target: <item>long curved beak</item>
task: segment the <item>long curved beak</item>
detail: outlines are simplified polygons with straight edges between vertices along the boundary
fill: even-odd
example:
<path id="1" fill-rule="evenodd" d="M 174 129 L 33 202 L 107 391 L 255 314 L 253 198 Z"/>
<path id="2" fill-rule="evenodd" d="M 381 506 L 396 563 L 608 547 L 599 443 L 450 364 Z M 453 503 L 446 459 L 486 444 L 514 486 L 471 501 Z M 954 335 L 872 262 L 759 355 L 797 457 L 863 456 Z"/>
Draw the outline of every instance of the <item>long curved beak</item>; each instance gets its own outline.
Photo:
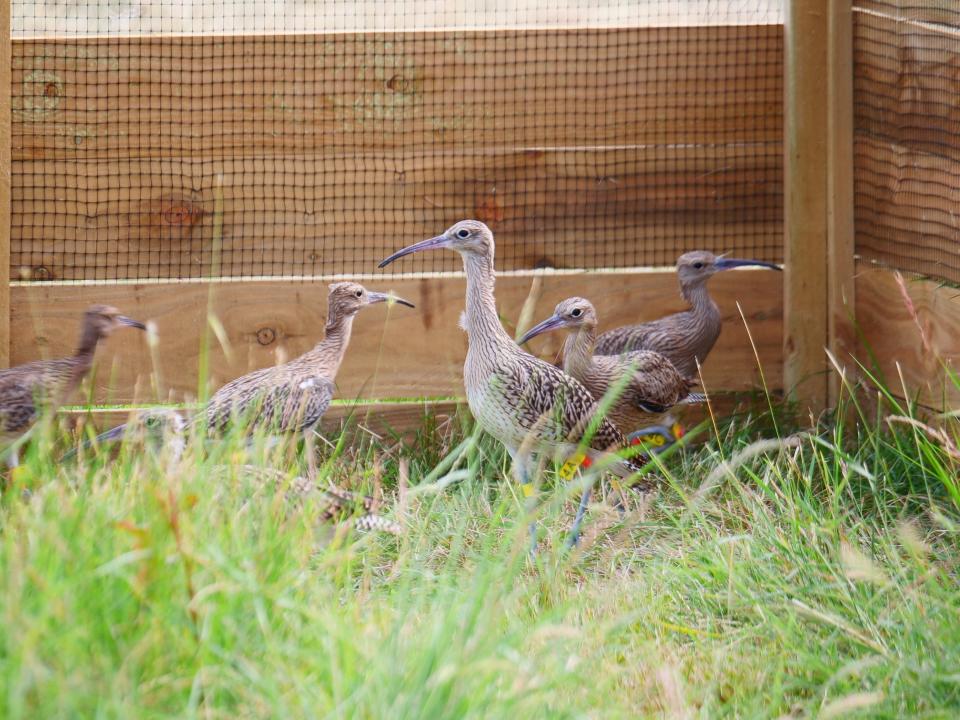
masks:
<path id="1" fill-rule="evenodd" d="M 538 324 L 532 328 L 519 339 L 518 344 L 523 345 L 533 338 L 543 333 L 551 331 L 564 326 L 565 322 L 563 318 L 557 315 L 553 315 Z"/>
<path id="2" fill-rule="evenodd" d="M 141 330 L 145 330 L 147 329 L 145 324 L 128 317 L 124 316 L 118 316 L 117 321 L 122 325 L 136 328 Z"/>
<path id="3" fill-rule="evenodd" d="M 749 259 L 727 258 L 722 257 L 715 260 L 714 265 L 718 270 L 727 270 L 742 267 L 762 267 L 782 272 L 782 268 L 776 264 L 763 261 Z"/>
<path id="4" fill-rule="evenodd" d="M 398 303 L 411 308 L 415 308 L 414 304 L 402 298 L 386 293 L 368 291 L 367 296 L 371 304 L 384 302 L 389 303 Z"/>
<path id="5" fill-rule="evenodd" d="M 93 439 L 84 441 L 80 446 L 84 450 L 110 442 L 123 437 L 128 424 L 122 424 L 100 434 Z M 73 448 L 62 455 L 62 460 L 68 460 L 77 455 L 77 449 Z"/>
<path id="6" fill-rule="evenodd" d="M 84 444 L 95 444 L 100 445 L 123 437 L 127 428 L 127 424 L 122 424 L 100 434 L 93 441 L 88 441 Z"/>
<path id="7" fill-rule="evenodd" d="M 424 250 L 444 248 L 449 247 L 449 239 L 445 236 L 438 236 L 415 243 L 400 250 L 381 261 L 378 265 L 379 268 L 383 268 L 394 261 L 404 256 Z"/>

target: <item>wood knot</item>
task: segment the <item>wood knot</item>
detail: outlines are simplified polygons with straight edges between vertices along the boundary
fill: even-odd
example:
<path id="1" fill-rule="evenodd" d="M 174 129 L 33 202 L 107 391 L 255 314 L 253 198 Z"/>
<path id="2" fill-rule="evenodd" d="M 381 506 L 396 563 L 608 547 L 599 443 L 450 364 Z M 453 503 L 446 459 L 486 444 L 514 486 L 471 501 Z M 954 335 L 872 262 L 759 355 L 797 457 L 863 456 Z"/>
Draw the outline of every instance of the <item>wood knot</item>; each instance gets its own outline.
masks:
<path id="1" fill-rule="evenodd" d="M 495 192 L 479 199 L 475 206 L 474 215 L 476 218 L 489 225 L 495 225 L 504 219 L 504 211 L 497 198 Z"/>
<path id="2" fill-rule="evenodd" d="M 198 222 L 204 213 L 203 209 L 188 200 L 178 200 L 165 202 L 162 212 L 163 222 L 169 225 L 187 227 L 192 227 Z"/>
<path id="3" fill-rule="evenodd" d="M 416 88 L 416 84 L 415 80 L 405 78 L 399 74 L 395 74 L 386 81 L 386 88 L 399 94 L 413 94 Z"/>
<path id="4" fill-rule="evenodd" d="M 139 230 L 138 238 L 146 240 L 160 241 L 167 240 L 185 240 L 191 238 L 196 228 L 201 222 L 206 213 L 198 200 L 175 193 L 143 201 L 137 224 Z"/>
<path id="5" fill-rule="evenodd" d="M 65 87 L 63 79 L 56 74 L 48 71 L 35 70 L 24 75 L 22 82 L 22 90 L 20 96 L 21 108 L 16 109 L 17 115 L 28 121 L 41 119 L 57 110 L 62 99 L 65 95 Z"/>
<path id="6" fill-rule="evenodd" d="M 256 336 L 258 343 L 262 346 L 267 346 L 273 344 L 276 340 L 276 332 L 273 328 L 267 327 L 257 329 Z"/>

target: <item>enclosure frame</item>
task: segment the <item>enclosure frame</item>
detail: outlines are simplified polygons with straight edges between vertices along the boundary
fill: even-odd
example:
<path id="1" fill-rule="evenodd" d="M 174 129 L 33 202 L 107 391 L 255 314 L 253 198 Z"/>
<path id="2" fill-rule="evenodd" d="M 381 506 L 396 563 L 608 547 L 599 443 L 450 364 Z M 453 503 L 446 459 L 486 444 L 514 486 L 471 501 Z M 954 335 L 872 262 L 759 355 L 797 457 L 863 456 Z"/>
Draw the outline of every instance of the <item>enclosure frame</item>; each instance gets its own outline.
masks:
<path id="1" fill-rule="evenodd" d="M 942 385 L 943 368 L 960 350 L 954 329 L 960 325 L 960 302 L 932 283 L 901 284 L 889 269 L 865 269 L 856 256 L 855 203 L 854 14 L 858 4 L 852 0 L 786 0 L 784 22 L 783 170 L 784 174 L 783 212 L 785 268 L 782 297 L 782 359 L 769 388 L 783 389 L 806 409 L 817 412 L 836 403 L 844 391 L 840 372 L 856 372 L 855 358 L 864 361 L 868 345 L 881 348 L 880 360 L 888 374 L 895 372 L 928 390 L 925 396 L 931 405 L 940 406 L 958 399 L 956 390 Z M 0 97 L 0 365 L 7 366 L 11 357 L 11 203 L 11 95 Z M 497 288 L 520 305 L 563 282 L 562 275 L 507 271 Z M 0 4 L 0 81 L 11 87 L 11 3 Z M 895 307 L 890 323 L 876 307 L 885 299 L 907 298 L 907 312 Z M 717 348 L 732 375 L 748 355 L 729 356 L 730 346 Z M 659 271 L 650 276 L 651 284 L 669 293 L 673 275 Z M 424 279 L 400 276 L 393 284 L 400 288 L 418 288 Z M 587 287 L 609 281 L 599 273 L 580 275 Z M 719 288 L 728 308 L 735 304 L 729 289 Z M 902 350 L 921 342 L 923 355 Z M 759 332 L 769 340 L 775 331 L 770 327 Z M 454 323 L 456 312 L 452 311 L 441 320 Z M 613 320 L 629 321 L 627 314 Z M 459 280 L 444 287 L 455 288 Z"/>

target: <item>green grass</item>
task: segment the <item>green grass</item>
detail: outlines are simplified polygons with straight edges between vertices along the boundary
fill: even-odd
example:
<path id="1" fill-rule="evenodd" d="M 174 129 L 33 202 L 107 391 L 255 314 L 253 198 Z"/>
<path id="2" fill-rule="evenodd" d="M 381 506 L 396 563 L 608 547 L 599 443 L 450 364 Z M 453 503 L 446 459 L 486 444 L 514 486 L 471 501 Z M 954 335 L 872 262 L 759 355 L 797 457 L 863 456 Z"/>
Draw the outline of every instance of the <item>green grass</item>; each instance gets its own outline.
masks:
<path id="1" fill-rule="evenodd" d="M 536 515 L 545 533 L 536 563 L 528 559 L 527 515 L 501 448 L 461 426 L 441 433 L 428 422 L 413 440 L 331 442 L 323 474 L 342 486 L 380 493 L 406 529 L 404 536 L 363 535 L 321 522 L 322 500 L 289 492 L 291 480 L 303 471 L 301 458 L 246 450 L 234 440 L 191 446 L 179 462 L 131 444 L 116 455 L 85 453 L 74 463 L 60 463 L 42 432 L 3 495 L 0 511 L 0 688 L 4 718 L 315 718 L 956 717 L 960 709 L 960 599 L 957 583 L 960 519 L 951 419 L 939 439 L 921 427 L 884 421 L 887 414 L 915 414 L 909 406 L 875 410 L 851 401 L 816 428 L 792 436 L 789 412 L 735 418 L 703 444 L 665 458 L 661 490 L 652 497 L 631 496 L 623 518 L 599 495 L 590 511 L 582 544 L 569 554 L 561 548 L 577 502 L 576 489 L 554 484 L 548 470 Z"/>

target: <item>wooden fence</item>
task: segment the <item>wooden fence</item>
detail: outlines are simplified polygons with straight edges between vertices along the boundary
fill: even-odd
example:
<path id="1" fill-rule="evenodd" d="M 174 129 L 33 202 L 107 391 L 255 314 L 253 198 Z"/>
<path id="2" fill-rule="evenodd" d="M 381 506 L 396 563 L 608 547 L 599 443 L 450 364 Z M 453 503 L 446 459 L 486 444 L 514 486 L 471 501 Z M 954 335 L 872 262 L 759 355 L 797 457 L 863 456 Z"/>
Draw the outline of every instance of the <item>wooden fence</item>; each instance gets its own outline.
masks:
<path id="1" fill-rule="evenodd" d="M 907 238 L 918 228 L 941 243 L 956 243 L 956 228 L 946 216 L 957 197 L 956 107 L 933 115 L 933 126 L 900 141 L 894 136 L 910 120 L 932 115 L 924 95 L 897 94 L 897 77 L 909 77 L 915 57 L 960 66 L 956 49 L 924 21 L 906 36 L 917 54 L 878 58 L 869 44 L 897 18 L 881 0 L 792 0 L 782 25 L 597 29 L 574 37 L 566 30 L 540 30 L 536 42 L 516 31 L 404 33 L 402 41 L 445 48 L 469 38 L 471 46 L 519 58 L 541 53 L 539 66 L 563 73 L 566 62 L 595 62 L 599 71 L 588 94 L 545 93 L 534 78 L 480 71 L 465 85 L 442 63 L 391 83 L 413 82 L 439 115 L 404 129 L 431 151 L 414 151 L 382 122 L 377 132 L 343 133 L 343 106 L 385 78 L 356 72 L 343 81 L 342 66 L 303 68 L 308 83 L 324 90 L 298 119 L 302 132 L 293 133 L 278 104 L 219 118 L 216 132 L 194 136 L 185 148 L 164 134 L 170 112 L 186 124 L 209 114 L 208 97 L 158 92 L 142 123 L 125 123 L 126 88 L 173 87 L 186 72 L 214 69 L 224 79 L 217 92 L 249 88 L 282 104 L 288 81 L 279 71 L 249 78 L 242 69 L 246 54 L 269 57 L 282 41 L 276 36 L 14 40 L 12 47 L 12 138 L 0 156 L 1 202 L 11 175 L 19 201 L 0 226 L 22 228 L 10 256 L 9 234 L 2 233 L 0 268 L 27 268 L 9 290 L 9 312 L 0 312 L 0 349 L 15 363 L 66 353 L 74 343 L 79 313 L 91 302 L 108 302 L 158 325 L 161 343 L 154 355 L 134 332 L 114 336 L 101 353 L 94 400 L 122 403 L 197 394 L 201 349 L 209 346 L 209 374 L 214 385 L 306 350 L 321 333 L 329 274 L 258 278 L 245 262 L 251 249 L 275 248 L 272 275 L 303 275 L 302 253 L 316 234 L 342 245 L 335 272 L 414 300 L 418 310 L 373 308 L 358 318 L 348 360 L 338 380 L 340 396 L 374 403 L 391 398 L 459 398 L 466 338 L 457 326 L 465 284 L 453 258 L 435 266 L 412 260 L 407 274 L 379 275 L 371 267 L 385 244 L 372 248 L 363 240 L 384 233 L 385 218 L 395 225 L 387 249 L 434 234 L 451 218 L 478 216 L 496 227 L 502 268 L 496 291 L 505 323 L 514 323 L 535 285 L 536 316 L 546 315 L 559 299 L 576 293 L 594 299 L 606 327 L 658 316 L 683 307 L 666 259 L 695 244 L 736 249 L 737 237 L 782 237 L 786 276 L 761 271 L 718 275 L 711 286 L 724 314 L 725 330 L 705 369 L 706 386 L 713 392 L 757 389 L 762 367 L 769 390 L 789 389 L 815 409 L 837 397 L 824 348 L 845 362 L 869 341 L 890 371 L 899 360 L 909 382 L 923 384 L 941 377 L 928 345 L 948 359 L 954 351 L 960 304 L 931 286 L 908 286 L 915 313 L 888 271 L 855 268 L 855 251 L 882 260 L 875 237 Z M 675 56 L 753 48 L 764 47 L 768 65 L 666 73 L 640 51 L 634 70 L 640 92 L 624 95 L 602 67 L 616 47 L 656 47 Z M 295 202 L 269 209 L 272 222 L 255 237 L 244 230 L 244 207 L 264 202 L 255 187 L 333 173 L 354 191 L 332 199 L 306 185 Z M 123 76 L 109 104 L 94 95 L 72 94 L 86 68 L 76 58 L 101 57 L 106 46 Z M 597 125 L 564 120 L 566 108 L 588 101 L 611 109 Z M 362 56 L 371 35 L 337 35 L 342 57 Z M 624 233 L 633 239 L 645 267 L 619 267 Z M 195 262 L 162 250 L 171 237 L 197 250 Z M 513 192 L 533 173 L 552 180 L 535 194 Z M 70 178 L 61 194 L 37 186 L 36 179 L 53 175 Z M 41 88 L 33 72 L 38 56 L 56 69 Z M 684 100 L 662 107 L 652 100 L 668 86 Z M 534 347 L 546 357 L 556 352 L 560 338 L 547 337 Z M 130 176 L 130 187 L 111 193 L 103 178 Z M 465 121 L 464 110 L 491 103 L 500 109 Z M 217 257 L 205 252 L 218 232 L 229 241 Z M 706 83 L 723 89 L 707 102 L 694 92 Z M 95 248 L 119 260 L 113 268 L 99 266 Z M 187 282 L 150 282 L 145 277 L 173 273 Z M 138 218 L 137 233 L 124 232 L 117 218 Z M 314 228 L 304 231 L 303 217 L 323 208 Z M 30 122 L 30 113 L 54 113 L 57 122 Z M 157 56 L 182 58 L 177 67 L 148 62 Z M 223 327 L 219 337 L 209 329 L 208 310 Z M 878 108 L 860 100 L 864 92 L 884 100 Z M 181 178 L 176 188 L 157 184 L 160 176 Z M 524 221 L 533 205 L 542 214 L 537 224 Z M 910 184 L 926 187 L 918 207 Z M 62 215 L 54 224 L 44 219 L 52 206 Z M 392 37 L 378 32 L 374 40 L 385 48 Z M 571 270 L 524 270 L 538 264 Z M 298 42 L 328 42 L 317 34 Z M 917 316 L 924 330 L 919 352 Z"/>
<path id="2" fill-rule="evenodd" d="M 455 260 L 410 260 L 401 274 L 375 273 L 375 262 L 394 248 L 438 232 L 454 218 L 477 216 L 493 225 L 498 238 L 498 300 L 505 323 L 515 323 L 538 278 L 535 315 L 545 315 L 561 298 L 578 293 L 594 300 L 607 327 L 682 309 L 674 272 L 664 267 L 684 250 L 707 245 L 736 251 L 743 238 L 764 238 L 770 260 L 778 260 L 782 219 L 782 28 L 776 24 L 635 29 L 559 30 L 279 36 L 16 39 L 12 51 L 14 228 L 19 232 L 10 263 L 24 277 L 11 288 L 12 363 L 68 352 L 84 306 L 104 301 L 157 324 L 161 344 L 153 354 L 137 333 L 116 334 L 101 351 L 94 401 L 119 403 L 196 396 L 203 347 L 212 385 L 307 350 L 322 333 L 328 273 L 304 277 L 304 250 L 317 242 L 337 247 L 335 273 L 403 295 L 419 307 L 371 308 L 359 317 L 338 386 L 340 398 L 384 399 L 461 397 L 466 338 L 457 325 L 464 301 L 464 279 Z M 759 388 L 761 366 L 771 389 L 782 388 L 782 280 L 774 273 L 751 272 L 748 294 L 741 273 L 712 282 L 728 325 L 706 371 L 707 386 L 715 392 Z M 374 127 L 357 130 L 356 98 L 382 95 L 384 84 L 416 92 L 418 112 L 373 117 Z M 227 99 L 246 92 L 266 102 L 225 108 L 212 124 L 209 91 Z M 590 62 L 591 83 L 544 82 L 539 73 L 572 74 Z M 261 189 L 297 185 L 297 195 L 272 207 Z M 111 64 L 109 95 L 85 83 L 105 63 Z M 271 256 L 271 277 L 253 278 L 252 254 Z M 395 75 L 357 70 L 371 52 Z M 294 48 L 310 58 L 291 80 L 288 53 Z M 630 238 L 629 257 L 662 268 L 623 267 L 623 237 Z M 271 219 L 254 234 L 247 228 L 251 206 Z M 302 182 L 332 176 L 349 194 Z M 560 337 L 549 337 L 534 346 L 546 356 L 557 353 Z M 534 74 L 504 73 L 505 59 L 538 69 Z M 215 89 L 182 78 L 216 72 Z M 701 58 L 661 68 L 656 55 Z M 586 123 L 576 108 L 588 106 L 599 122 Z M 757 67 L 743 66 L 744 52 L 764 59 Z M 246 70 L 250 56 L 261 60 L 256 78 Z M 196 130 L 186 141 L 172 118 Z M 709 104 L 694 90 L 711 88 Z M 211 333 L 208 312 L 223 328 Z M 657 93 L 670 92 L 671 102 L 658 102 Z M 146 280 L 167 275 L 187 281 Z"/>
<path id="3" fill-rule="evenodd" d="M 953 409 L 960 400 L 960 393 L 947 378 L 947 371 L 956 372 L 955 362 L 960 352 L 960 292 L 955 288 L 960 281 L 960 55 L 960 11 L 948 3 L 904 3 L 893 0 L 854 0 L 853 39 L 856 252 L 859 257 L 856 316 L 860 332 L 859 357 L 902 394 L 915 395 L 937 409 Z"/>

